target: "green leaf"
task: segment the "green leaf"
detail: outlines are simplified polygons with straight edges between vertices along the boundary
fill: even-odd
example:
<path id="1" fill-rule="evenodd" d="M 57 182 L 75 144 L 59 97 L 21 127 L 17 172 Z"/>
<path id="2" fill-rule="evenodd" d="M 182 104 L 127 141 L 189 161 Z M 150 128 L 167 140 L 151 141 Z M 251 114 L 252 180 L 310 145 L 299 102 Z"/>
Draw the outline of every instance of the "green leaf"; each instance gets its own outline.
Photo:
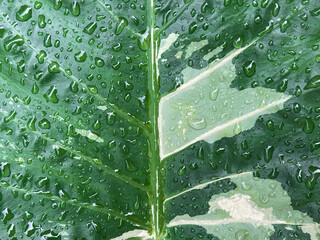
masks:
<path id="1" fill-rule="evenodd" d="M 245 239 L 320 239 L 319 137 L 320 101 L 319 93 L 320 27 L 319 2 L 303 0 L 263 0 L 259 1 L 233 0 L 218 1 L 200 0 L 147 0 L 143 1 L 25 0 L 0 0 L 0 153 L 0 237 L 6 239 Z"/>

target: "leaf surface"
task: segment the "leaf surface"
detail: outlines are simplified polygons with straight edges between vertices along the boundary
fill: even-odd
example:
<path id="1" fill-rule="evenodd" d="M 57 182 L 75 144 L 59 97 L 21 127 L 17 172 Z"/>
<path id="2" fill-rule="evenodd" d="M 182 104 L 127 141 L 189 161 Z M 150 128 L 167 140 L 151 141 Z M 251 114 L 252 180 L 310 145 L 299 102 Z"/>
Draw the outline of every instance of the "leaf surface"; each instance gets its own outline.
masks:
<path id="1" fill-rule="evenodd" d="M 120 239 L 298 239 L 315 240 L 320 238 L 319 189 L 319 115 L 320 111 L 319 84 L 320 5 L 317 1 L 297 0 L 263 0 L 259 1 L 233 0 L 216 1 L 202 0 L 85 1 L 81 0 L 0 0 L 0 153 L 0 239 Z"/>

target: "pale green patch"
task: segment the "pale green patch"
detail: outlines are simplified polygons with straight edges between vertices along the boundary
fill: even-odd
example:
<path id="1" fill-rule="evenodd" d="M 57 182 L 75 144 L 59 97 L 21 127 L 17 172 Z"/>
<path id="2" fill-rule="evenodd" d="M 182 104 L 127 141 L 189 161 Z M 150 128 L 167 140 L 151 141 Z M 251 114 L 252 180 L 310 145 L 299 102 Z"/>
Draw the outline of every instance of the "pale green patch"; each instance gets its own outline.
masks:
<path id="1" fill-rule="evenodd" d="M 182 51 L 178 51 L 175 56 L 177 59 L 181 59 L 183 52 Z"/>
<path id="2" fill-rule="evenodd" d="M 173 43 L 178 39 L 179 35 L 180 34 L 172 33 L 165 39 L 162 39 L 160 43 L 160 47 L 158 53 L 158 59 L 161 59 L 161 55 L 168 50 Z"/>
<path id="3" fill-rule="evenodd" d="M 120 240 L 133 239 L 131 238 L 142 240 L 146 240 L 151 238 L 153 236 L 149 235 L 148 231 L 144 230 L 142 230 L 136 229 L 138 230 L 133 230 L 122 234 L 121 236 L 111 239 L 112 240 Z"/>
<path id="4" fill-rule="evenodd" d="M 210 208 L 207 214 L 191 217 L 188 215 L 178 216 L 169 223 L 170 227 L 182 225 L 199 225 L 205 228 L 207 232 L 216 236 L 220 239 L 254 239 L 261 240 L 268 239 L 274 232 L 274 225 L 278 224 L 292 226 L 301 226 L 303 232 L 310 234 L 312 240 L 316 240 L 320 230 L 319 224 L 315 223 L 308 215 L 292 208 L 290 198 L 279 182 L 274 180 L 254 178 L 251 174 L 243 174 L 230 180 L 237 185 L 236 189 L 223 194 L 213 195 L 209 203 Z"/>
<path id="5" fill-rule="evenodd" d="M 214 56 L 221 52 L 223 49 L 222 47 L 219 47 L 215 49 L 206 54 L 203 58 L 206 62 L 207 61 Z"/>
<path id="6" fill-rule="evenodd" d="M 106 106 L 97 106 L 97 108 L 103 111 L 107 110 L 109 108 Z"/>
<path id="7" fill-rule="evenodd" d="M 186 54 L 185 58 L 187 58 L 191 57 L 193 53 L 199 50 L 205 46 L 209 43 L 207 39 L 205 40 L 203 40 L 199 42 L 193 42 L 189 44 L 186 50 Z"/>
<path id="8" fill-rule="evenodd" d="M 184 84 L 177 90 L 161 99 L 159 109 L 160 154 L 162 159 L 185 148 L 190 145 L 201 140 L 205 140 L 211 143 L 225 137 L 231 137 L 253 127 L 256 120 L 260 115 L 273 113 L 283 108 L 283 103 L 290 98 L 288 95 L 276 92 L 277 90 L 258 87 L 239 91 L 229 87 L 236 75 L 235 68 L 231 60 L 247 48 L 243 48 L 234 51 L 219 61 L 213 62 L 207 67 L 200 70 L 188 67 L 182 71 L 184 78 Z"/>
<path id="9" fill-rule="evenodd" d="M 75 131 L 81 135 L 88 138 L 89 139 L 100 143 L 104 142 L 104 140 L 95 134 L 90 131 L 91 130 L 81 129 L 76 129 Z"/>

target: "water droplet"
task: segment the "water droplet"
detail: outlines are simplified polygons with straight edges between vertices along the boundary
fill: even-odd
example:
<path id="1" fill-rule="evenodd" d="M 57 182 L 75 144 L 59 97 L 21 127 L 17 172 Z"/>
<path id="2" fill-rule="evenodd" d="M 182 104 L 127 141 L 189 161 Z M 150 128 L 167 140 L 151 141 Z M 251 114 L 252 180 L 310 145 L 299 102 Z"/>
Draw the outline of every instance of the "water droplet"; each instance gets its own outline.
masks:
<path id="1" fill-rule="evenodd" d="M 19 21 L 24 22 L 29 20 L 32 16 L 32 8 L 26 5 L 22 5 L 16 14 L 16 19 Z"/>
<path id="2" fill-rule="evenodd" d="M 74 56 L 75 61 L 80 62 L 84 62 L 87 58 L 87 53 L 85 51 L 81 50 L 82 51 L 77 52 Z"/>
<path id="3" fill-rule="evenodd" d="M 202 117 L 193 116 L 189 118 L 188 121 L 189 126 L 193 128 L 194 129 L 199 130 L 204 129 L 207 125 L 207 124 L 206 120 Z"/>
<path id="4" fill-rule="evenodd" d="M 38 124 L 40 128 L 45 129 L 50 129 L 51 125 L 49 121 L 45 118 L 41 120 Z"/>
<path id="5" fill-rule="evenodd" d="M 59 73 L 60 71 L 60 67 L 58 63 L 56 62 L 51 62 L 48 66 L 48 71 L 51 73 Z"/>
<path id="6" fill-rule="evenodd" d="M 280 9 L 280 5 L 277 3 L 274 4 L 273 12 L 272 13 L 274 17 L 278 16 Z"/>
<path id="7" fill-rule="evenodd" d="M 79 5 L 78 1 L 74 1 L 71 6 L 71 13 L 75 16 L 79 16 L 80 14 L 80 3 Z"/>
<path id="8" fill-rule="evenodd" d="M 4 122 L 6 123 L 14 119 L 17 113 L 15 110 L 13 110 L 8 114 L 10 115 L 8 115 L 4 118 Z"/>
<path id="9" fill-rule="evenodd" d="M 125 161 L 125 165 L 126 169 L 130 172 L 134 172 L 138 170 L 138 168 L 134 165 L 130 159 L 126 159 Z"/>
<path id="10" fill-rule="evenodd" d="M 44 97 L 47 101 L 48 102 L 58 103 L 59 101 L 58 97 L 56 96 L 57 92 L 57 90 L 55 86 L 51 86 L 45 94 L 43 95 Z"/>
<path id="11" fill-rule="evenodd" d="M 94 85 L 87 85 L 88 88 L 91 93 L 96 94 L 98 93 L 98 88 Z"/>
<path id="12" fill-rule="evenodd" d="M 281 22 L 280 25 L 280 30 L 283 34 L 291 25 L 291 23 L 287 20 L 285 20 Z"/>
<path id="13" fill-rule="evenodd" d="M 104 60 L 98 57 L 96 57 L 95 60 L 95 65 L 99 67 L 101 67 L 105 65 L 105 64 Z"/>
<path id="14" fill-rule="evenodd" d="M 217 99 L 219 91 L 219 88 L 218 87 L 216 88 L 211 91 L 210 90 L 209 96 L 211 100 L 215 101 Z"/>
<path id="15" fill-rule="evenodd" d="M 148 49 L 150 45 L 150 33 L 148 28 L 142 35 L 141 33 L 141 37 L 138 40 L 138 46 L 139 46 L 141 50 L 145 51 L 148 50 Z"/>
<path id="16" fill-rule="evenodd" d="M 183 166 L 179 168 L 177 173 L 178 173 L 179 176 L 181 176 L 185 174 L 186 172 L 186 166 Z"/>
<path id="17" fill-rule="evenodd" d="M 320 14 L 320 7 L 319 7 L 317 8 L 316 8 L 310 11 L 311 16 L 319 16 Z"/>
<path id="18" fill-rule="evenodd" d="M 39 28 L 45 28 L 46 26 L 45 17 L 46 16 L 42 14 L 38 16 L 38 24 Z"/>
<path id="19" fill-rule="evenodd" d="M 119 17 L 119 18 L 118 22 L 116 26 L 115 33 L 117 35 L 119 35 L 128 24 L 128 20 L 127 19 L 123 17 Z"/>
<path id="20" fill-rule="evenodd" d="M 303 130 L 304 132 L 309 134 L 313 132 L 314 128 L 314 121 L 313 123 L 312 119 L 313 118 L 307 117 L 304 122 Z"/>
<path id="21" fill-rule="evenodd" d="M 115 121 L 116 115 L 114 112 L 111 112 L 107 113 L 107 124 L 109 125 L 113 125 Z"/>
<path id="22" fill-rule="evenodd" d="M 250 61 L 246 62 L 243 66 L 243 70 L 246 75 L 246 76 L 250 77 L 254 75 L 256 71 L 256 66 L 255 61 Z"/>
<path id="23" fill-rule="evenodd" d="M 62 0 L 54 0 L 53 2 L 53 6 L 55 10 L 57 10 L 61 8 L 62 4 Z"/>
<path id="24" fill-rule="evenodd" d="M 235 234 L 235 240 L 245 240 L 249 239 L 250 234 L 249 233 L 246 229 L 240 229 L 242 230 L 238 230 Z"/>
<path id="25" fill-rule="evenodd" d="M 45 58 L 47 55 L 45 51 L 41 50 L 36 56 L 37 59 L 40 64 L 42 64 L 43 63 Z"/>
<path id="26" fill-rule="evenodd" d="M 122 48 L 122 44 L 120 43 L 118 43 L 116 44 L 112 47 L 115 52 L 117 52 L 121 50 Z"/>
<path id="27" fill-rule="evenodd" d="M 43 43 L 45 47 L 51 47 L 52 45 L 51 38 L 53 37 L 49 34 L 46 34 L 44 38 L 44 42 Z"/>
<path id="28" fill-rule="evenodd" d="M 6 209 L 2 210 L 2 214 L 3 216 L 2 220 L 5 225 L 8 221 L 9 221 L 14 218 L 14 214 L 12 212 L 9 208 L 4 208 Z"/>
<path id="29" fill-rule="evenodd" d="M 240 35 L 236 37 L 235 38 L 233 42 L 233 46 L 236 48 L 240 48 L 242 47 L 244 42 L 244 38 L 243 35 Z"/>
<path id="30" fill-rule="evenodd" d="M 312 77 L 305 87 L 304 89 L 316 88 L 320 86 L 320 75 L 314 75 L 316 76 Z"/>
<path id="31" fill-rule="evenodd" d="M 271 158 L 272 160 L 274 149 L 274 147 L 269 145 L 270 146 L 267 146 L 264 150 L 264 158 L 266 162 L 270 162 Z"/>
<path id="32" fill-rule="evenodd" d="M 13 237 L 14 236 L 16 232 L 15 226 L 12 222 L 9 226 L 8 224 L 7 231 L 7 233 L 9 237 Z"/>
<path id="33" fill-rule="evenodd" d="M 36 182 L 36 186 L 40 188 L 48 184 L 49 184 L 50 181 L 49 178 L 45 177 L 39 177 L 37 181 Z"/>
<path id="34" fill-rule="evenodd" d="M 24 44 L 24 40 L 23 37 L 22 37 L 18 35 L 16 35 L 16 36 L 9 40 L 4 43 L 4 47 L 6 51 L 10 51 L 14 45 L 22 46 Z"/>
<path id="35" fill-rule="evenodd" d="M 68 194 L 68 193 L 61 189 L 60 189 L 58 193 L 59 197 L 64 201 L 68 201 L 70 198 Z"/>
<path id="36" fill-rule="evenodd" d="M 32 131 L 36 131 L 35 122 L 36 124 L 37 118 L 35 117 L 33 117 L 29 119 L 27 123 L 27 128 L 31 130 Z"/>
<path id="37" fill-rule="evenodd" d="M 230 5 L 232 0 L 224 0 L 224 6 L 229 6 Z"/>
<path id="38" fill-rule="evenodd" d="M 34 82 L 32 89 L 31 90 L 32 94 L 37 94 L 39 92 L 39 88 L 37 84 L 35 83 Z"/>
<path id="39" fill-rule="evenodd" d="M 6 162 L 1 162 L 0 166 L 1 174 L 2 177 L 9 177 L 11 173 L 10 167 L 10 163 Z"/>
<path id="40" fill-rule="evenodd" d="M 241 122 L 237 122 L 234 127 L 233 131 L 234 135 L 235 133 L 236 135 L 241 133 L 242 131 L 242 127 L 240 123 Z"/>
<path id="41" fill-rule="evenodd" d="M 191 34 L 196 31 L 197 27 L 197 26 L 196 22 L 192 22 L 189 26 L 189 34 Z"/>
<path id="42" fill-rule="evenodd" d="M 88 34 L 91 35 L 92 35 L 94 31 L 95 31 L 97 27 L 97 23 L 96 22 L 92 22 L 90 23 L 84 28 L 83 32 Z"/>

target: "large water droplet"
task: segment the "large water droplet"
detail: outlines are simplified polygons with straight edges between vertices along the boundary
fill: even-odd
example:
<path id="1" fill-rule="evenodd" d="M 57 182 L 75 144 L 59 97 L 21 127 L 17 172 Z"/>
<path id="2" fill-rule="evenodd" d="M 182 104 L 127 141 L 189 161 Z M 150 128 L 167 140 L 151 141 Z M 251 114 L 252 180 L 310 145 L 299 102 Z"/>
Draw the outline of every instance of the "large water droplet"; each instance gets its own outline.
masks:
<path id="1" fill-rule="evenodd" d="M 1 162 L 0 166 L 1 174 L 2 177 L 9 177 L 11 173 L 10 167 L 10 163 L 6 162 Z"/>
<path id="2" fill-rule="evenodd" d="M 119 18 L 118 22 L 116 26 L 115 33 L 117 35 L 119 35 L 128 24 L 128 20 L 127 19 L 123 17 L 119 17 Z"/>
<path id="3" fill-rule="evenodd" d="M 78 62 L 84 62 L 87 58 L 87 53 L 84 51 L 82 50 L 78 52 L 74 55 L 74 59 Z"/>
<path id="4" fill-rule="evenodd" d="M 218 87 L 210 91 L 209 96 L 211 100 L 215 101 L 217 99 L 219 91 L 219 88 Z"/>
<path id="5" fill-rule="evenodd" d="M 78 1 L 74 1 L 71 6 L 71 13 L 75 16 L 79 16 L 80 14 L 80 3 L 79 5 Z"/>
<path id="6" fill-rule="evenodd" d="M 316 76 L 312 77 L 305 87 L 305 89 L 316 88 L 320 86 L 320 75 L 314 75 Z"/>
<path id="7" fill-rule="evenodd" d="M 274 150 L 274 147 L 272 146 L 267 146 L 264 150 L 264 158 L 266 162 L 270 162 L 270 161 L 272 158 Z"/>
<path id="8" fill-rule="evenodd" d="M 244 73 L 249 77 L 253 76 L 255 74 L 256 70 L 256 66 L 255 61 L 250 61 L 246 62 L 243 66 Z"/>
<path id="9" fill-rule="evenodd" d="M 97 28 L 97 24 L 96 22 L 92 22 L 90 23 L 84 28 L 83 32 L 88 33 L 86 34 L 92 35 L 96 28 Z"/>
<path id="10" fill-rule="evenodd" d="M 47 101 L 48 102 L 58 103 L 59 101 L 58 97 L 56 96 L 57 92 L 57 90 L 55 86 L 51 86 L 45 94 L 43 95 L 44 97 Z"/>
<path id="11" fill-rule="evenodd" d="M 22 5 L 16 14 L 16 19 L 19 21 L 24 22 L 29 20 L 32 16 L 32 8 L 26 5 Z"/>
<path id="12" fill-rule="evenodd" d="M 303 130 L 305 133 L 309 133 L 309 134 L 313 132 L 314 128 L 314 123 L 312 119 L 313 118 L 307 117 L 304 122 Z"/>
<path id="13" fill-rule="evenodd" d="M 207 124 L 206 120 L 202 117 L 193 116 L 189 118 L 188 121 L 189 126 L 193 128 L 194 129 L 199 130 L 204 129 L 207 125 Z"/>
<path id="14" fill-rule="evenodd" d="M 51 125 L 49 121 L 45 118 L 41 120 L 38 125 L 39 125 L 40 128 L 45 129 L 50 129 Z"/>
<path id="15" fill-rule="evenodd" d="M 240 48 L 242 47 L 244 42 L 244 38 L 243 35 L 240 35 L 236 37 L 235 38 L 233 42 L 233 46 L 236 48 Z"/>

